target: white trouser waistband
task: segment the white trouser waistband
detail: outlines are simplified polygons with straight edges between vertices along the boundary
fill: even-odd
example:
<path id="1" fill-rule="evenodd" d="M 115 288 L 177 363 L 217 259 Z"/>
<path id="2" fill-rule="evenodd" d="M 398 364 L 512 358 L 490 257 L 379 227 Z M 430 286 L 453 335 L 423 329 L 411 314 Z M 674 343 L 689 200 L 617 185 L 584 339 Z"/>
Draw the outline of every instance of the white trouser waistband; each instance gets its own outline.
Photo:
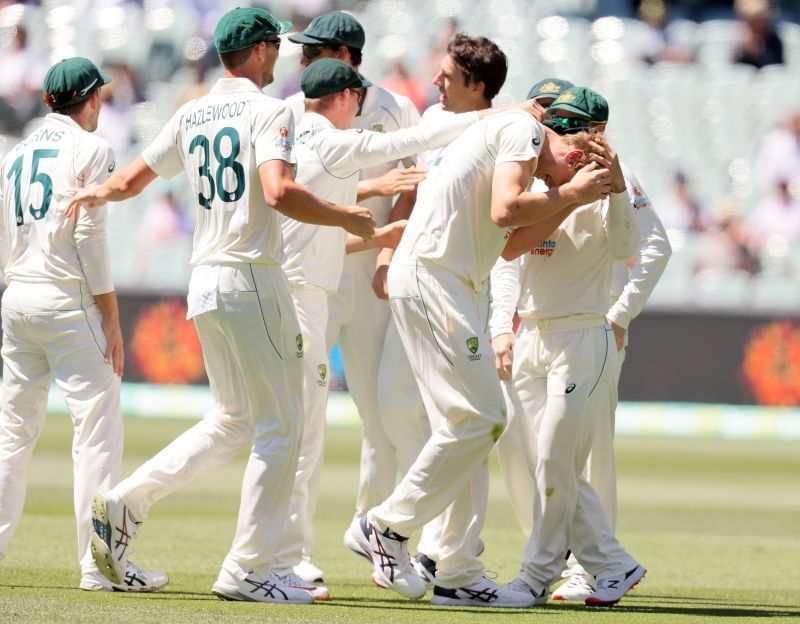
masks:
<path id="1" fill-rule="evenodd" d="M 588 328 L 598 326 L 606 325 L 606 320 L 603 315 L 591 313 L 578 314 L 560 317 L 541 318 L 531 317 L 521 317 L 521 326 L 528 331 L 533 331 L 541 334 Z"/>

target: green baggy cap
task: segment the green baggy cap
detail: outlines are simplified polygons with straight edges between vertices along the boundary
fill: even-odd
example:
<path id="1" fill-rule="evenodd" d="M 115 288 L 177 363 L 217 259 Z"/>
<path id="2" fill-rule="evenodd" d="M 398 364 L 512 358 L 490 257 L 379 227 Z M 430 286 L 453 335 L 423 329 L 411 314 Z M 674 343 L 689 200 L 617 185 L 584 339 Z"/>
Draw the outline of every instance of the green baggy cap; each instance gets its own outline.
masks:
<path id="1" fill-rule="evenodd" d="M 563 92 L 557 99 L 553 101 L 548 110 L 550 114 L 557 115 L 556 110 L 568 111 L 586 118 L 591 122 L 600 123 L 605 123 L 608 121 L 609 109 L 606 99 L 598 93 L 586 87 L 573 87 Z"/>
<path id="2" fill-rule="evenodd" d="M 337 59 L 329 58 L 324 58 L 310 64 L 303 73 L 300 80 L 300 86 L 306 98 L 317 98 L 329 94 L 341 92 L 345 89 L 364 88 L 372 86 L 371 82 L 362 77 L 349 65 Z"/>
<path id="3" fill-rule="evenodd" d="M 259 8 L 235 8 L 222 16 L 215 30 L 214 37 L 215 46 L 219 53 L 231 52 L 252 46 L 265 40 L 269 36 L 282 34 L 289 31 L 292 27 L 291 22 L 276 19 L 266 10 Z"/>
<path id="4" fill-rule="evenodd" d="M 289 40 L 295 43 L 310 45 L 324 45 L 328 44 L 341 45 L 360 50 L 364 47 L 365 39 L 365 32 L 360 23 L 352 16 L 346 13 L 336 11 L 327 13 L 316 17 L 303 32 L 290 36 Z"/>
<path id="5" fill-rule="evenodd" d="M 48 106 L 55 109 L 73 105 L 85 100 L 95 91 L 111 81 L 111 76 L 101 71 L 88 59 L 81 57 L 72 57 L 60 61 L 51 67 L 46 74 L 43 85 L 43 98 Z"/>
<path id="6" fill-rule="evenodd" d="M 545 78 L 532 86 L 525 99 L 556 98 L 564 91 L 574 86 L 574 84 L 566 80 L 562 80 L 557 78 Z"/>

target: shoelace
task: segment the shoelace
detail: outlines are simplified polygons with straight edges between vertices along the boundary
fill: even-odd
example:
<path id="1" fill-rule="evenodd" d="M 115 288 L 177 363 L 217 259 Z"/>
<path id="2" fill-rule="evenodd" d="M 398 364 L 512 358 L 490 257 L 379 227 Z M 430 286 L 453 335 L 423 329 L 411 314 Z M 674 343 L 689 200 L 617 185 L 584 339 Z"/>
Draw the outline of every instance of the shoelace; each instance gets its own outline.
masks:
<path id="1" fill-rule="evenodd" d="M 297 587 L 310 587 L 313 585 L 305 581 L 294 572 L 290 572 L 285 575 L 277 575 L 280 580 L 287 585 Z"/>

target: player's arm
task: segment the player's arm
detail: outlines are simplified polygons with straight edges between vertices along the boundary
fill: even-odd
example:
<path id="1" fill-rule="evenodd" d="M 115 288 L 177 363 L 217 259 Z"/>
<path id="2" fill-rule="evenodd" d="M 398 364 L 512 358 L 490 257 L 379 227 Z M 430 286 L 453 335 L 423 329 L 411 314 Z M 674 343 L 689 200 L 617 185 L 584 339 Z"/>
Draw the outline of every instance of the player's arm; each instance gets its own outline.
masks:
<path id="1" fill-rule="evenodd" d="M 424 180 L 428 172 L 414 167 L 404 169 L 396 168 L 391 170 L 379 177 L 359 180 L 357 202 L 374 197 L 390 197 L 403 193 L 415 191 L 418 184 Z"/>
<path id="2" fill-rule="evenodd" d="M 139 195 L 151 182 L 157 178 L 158 174 L 149 167 L 140 155 L 131 163 L 116 172 L 101 185 L 78 190 L 68 205 L 66 216 L 76 218 L 80 205 L 85 204 L 91 208 L 111 202 L 119 202 Z"/>
<path id="3" fill-rule="evenodd" d="M 373 290 L 379 299 L 388 300 L 388 270 L 394 254 L 395 247 L 391 247 L 384 245 L 376 259 L 376 269 L 373 276 L 372 285 Z M 389 224 L 403 220 L 407 221 L 410 217 L 413 207 L 416 202 L 416 191 L 405 193 L 399 197 L 389 214 Z"/>
<path id="4" fill-rule="evenodd" d="M 294 181 L 290 163 L 280 159 L 272 159 L 264 162 L 258 167 L 259 175 L 262 184 L 265 202 L 288 217 L 306 223 L 341 227 L 350 233 L 367 240 L 373 236 L 375 227 L 370 211 L 360 206 L 344 206 L 321 200 L 308 189 Z"/>
<path id="5" fill-rule="evenodd" d="M 513 333 L 513 318 L 520 291 L 520 265 L 518 260 L 508 262 L 500 258 L 492 269 L 490 281 L 492 303 L 490 311 L 489 328 L 492 346 L 495 352 L 495 361 L 496 369 L 501 380 L 507 380 L 511 378 L 515 337 Z"/>
<path id="6" fill-rule="evenodd" d="M 346 253 L 349 254 L 376 248 L 395 249 L 399 243 L 405 228 L 407 224 L 407 220 L 398 220 L 390 223 L 384 226 L 375 228 L 373 239 L 366 240 L 349 234 L 346 244 Z"/>
<path id="7" fill-rule="evenodd" d="M 629 273 L 629 279 L 616 303 L 612 306 L 607 315 L 609 321 L 624 330 L 628 327 L 630 322 L 641 312 L 664 271 L 672 252 L 664 227 L 660 220 L 649 199 L 639 185 L 637 180 L 633 177 L 633 186 L 637 187 L 642 196 L 636 213 L 641 232 L 639 247 L 634 264 Z"/>
<path id="8" fill-rule="evenodd" d="M 102 317 L 102 327 L 107 343 L 105 355 L 105 362 L 111 364 L 115 373 L 121 377 L 124 369 L 124 352 L 122 335 L 119 320 L 119 314 L 116 293 L 112 291 L 93 296 Z"/>

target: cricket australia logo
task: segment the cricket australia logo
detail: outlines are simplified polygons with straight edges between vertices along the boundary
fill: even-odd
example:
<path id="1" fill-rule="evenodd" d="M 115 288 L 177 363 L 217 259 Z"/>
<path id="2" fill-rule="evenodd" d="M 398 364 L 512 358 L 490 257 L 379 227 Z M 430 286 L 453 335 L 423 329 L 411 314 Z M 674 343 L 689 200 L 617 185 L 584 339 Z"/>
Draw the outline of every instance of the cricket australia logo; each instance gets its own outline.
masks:
<path id="1" fill-rule="evenodd" d="M 381 124 L 373 124 L 371 128 L 372 131 L 380 133 L 383 132 L 383 125 Z"/>
<path id="2" fill-rule="evenodd" d="M 316 382 L 320 386 L 326 386 L 327 384 L 326 377 L 327 379 L 327 367 L 325 363 L 319 364 L 317 368 L 320 379 Z"/>
<path id="3" fill-rule="evenodd" d="M 470 353 L 467 358 L 472 361 L 481 360 L 481 354 L 477 353 L 479 346 L 479 340 L 477 336 L 473 336 L 466 340 L 466 345 Z"/>
<path id="4" fill-rule="evenodd" d="M 297 349 L 295 353 L 296 357 L 300 358 L 303 357 L 303 341 L 302 334 L 297 334 L 295 341 Z"/>

